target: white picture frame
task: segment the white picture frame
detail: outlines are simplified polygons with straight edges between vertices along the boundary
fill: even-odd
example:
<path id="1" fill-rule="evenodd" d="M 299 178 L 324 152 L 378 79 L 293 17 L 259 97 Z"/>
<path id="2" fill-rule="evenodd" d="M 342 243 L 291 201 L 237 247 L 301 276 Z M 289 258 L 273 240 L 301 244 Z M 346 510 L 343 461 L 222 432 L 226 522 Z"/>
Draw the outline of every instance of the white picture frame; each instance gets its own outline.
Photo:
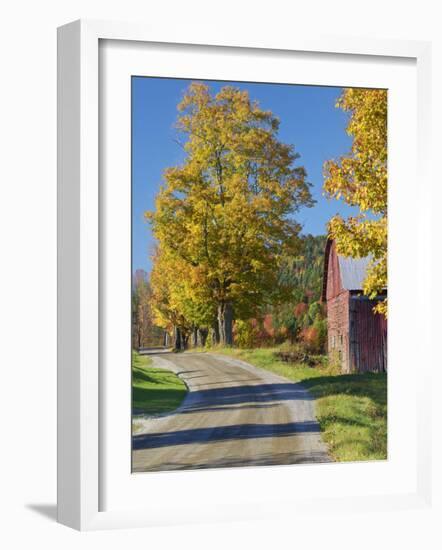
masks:
<path id="1" fill-rule="evenodd" d="M 419 248 L 419 271 L 414 274 L 426 288 L 431 286 L 431 245 L 430 218 L 424 204 L 431 204 L 431 186 L 428 169 L 430 103 L 429 98 L 430 44 L 421 42 L 369 40 L 340 37 L 309 39 L 280 36 L 278 43 L 266 44 L 264 40 L 254 43 L 241 41 L 211 44 L 194 36 L 190 39 L 186 34 L 169 36 L 164 31 L 126 23 L 91 21 L 76 21 L 60 28 L 58 32 L 58 360 L 58 519 L 60 523 L 82 530 L 147 526 L 185 522 L 259 518 L 263 515 L 282 516 L 288 512 L 307 513 L 331 507 L 344 513 L 356 505 L 365 511 L 428 506 L 431 498 L 430 434 L 429 430 L 430 404 L 425 390 L 429 383 L 431 361 L 423 361 L 416 393 L 417 404 L 415 412 L 416 438 L 416 484 L 413 490 L 361 495 L 331 493 L 326 497 L 292 499 L 286 495 L 272 495 L 266 505 L 266 494 L 259 499 L 249 499 L 247 506 L 221 499 L 217 502 L 195 504 L 190 514 L 178 509 L 167 512 L 165 507 L 129 507 L 126 502 L 104 511 L 100 486 L 103 482 L 103 446 L 102 416 L 107 411 L 101 404 L 103 388 L 100 383 L 103 368 L 100 347 L 102 324 L 100 305 L 103 299 L 101 233 L 100 214 L 102 207 L 100 181 L 100 108 L 99 79 L 100 40 L 123 41 L 129 44 L 141 43 L 206 48 L 228 48 L 230 53 L 265 52 L 283 56 L 289 52 L 308 52 L 313 55 L 352 56 L 375 56 L 382 59 L 410 59 L 416 64 L 417 96 L 417 164 L 420 182 L 417 244 Z M 254 468 L 240 474 L 238 470 L 219 472 L 222 483 L 247 477 L 250 483 L 264 476 L 263 469 Z M 416 298 L 423 311 L 422 350 L 430 337 L 431 311 L 422 294 Z M 197 476 L 206 481 L 207 472 L 180 472 L 184 486 L 199 484 Z M 282 481 L 293 466 L 278 470 L 278 480 Z M 162 473 L 163 479 L 175 473 Z"/>

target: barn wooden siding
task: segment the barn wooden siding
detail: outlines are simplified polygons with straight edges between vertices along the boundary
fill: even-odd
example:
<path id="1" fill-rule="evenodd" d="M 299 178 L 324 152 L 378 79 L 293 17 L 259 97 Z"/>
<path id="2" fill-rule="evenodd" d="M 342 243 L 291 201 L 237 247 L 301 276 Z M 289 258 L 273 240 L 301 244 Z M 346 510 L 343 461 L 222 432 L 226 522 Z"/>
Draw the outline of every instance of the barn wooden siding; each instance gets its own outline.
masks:
<path id="1" fill-rule="evenodd" d="M 326 247 L 324 267 L 325 274 L 323 280 L 323 300 L 329 301 L 335 298 L 344 292 L 341 282 L 340 270 L 335 245 L 333 241 L 328 241 Z"/>
<path id="2" fill-rule="evenodd" d="M 361 296 L 350 296 L 350 305 L 350 370 L 354 372 L 382 372 L 387 371 L 387 321 L 384 316 L 373 312 L 376 301 L 369 300 Z"/>
<path id="3" fill-rule="evenodd" d="M 322 300 L 327 302 L 328 348 L 329 356 L 337 355 L 341 364 L 342 373 L 359 372 L 381 372 L 387 370 L 387 321 L 383 315 L 374 313 L 373 309 L 377 302 L 364 296 L 361 288 L 369 262 L 369 258 L 355 259 L 339 257 L 337 253 L 335 243 L 328 239 L 325 252 Z M 386 295 L 378 298 L 383 300 Z"/>
<path id="4" fill-rule="evenodd" d="M 342 372 L 350 372 L 349 327 L 349 295 L 348 291 L 344 291 L 336 297 L 329 299 L 327 303 L 328 335 L 328 352 L 331 358 L 333 356 L 340 360 L 342 368 Z"/>
<path id="5" fill-rule="evenodd" d="M 323 293 L 327 303 L 328 352 L 330 356 L 336 355 L 341 364 L 342 368 L 342 372 L 350 372 L 349 324 L 349 299 L 350 293 L 342 287 L 339 265 L 334 242 L 329 241 L 326 251 L 326 275 L 324 278 L 324 283 Z"/>

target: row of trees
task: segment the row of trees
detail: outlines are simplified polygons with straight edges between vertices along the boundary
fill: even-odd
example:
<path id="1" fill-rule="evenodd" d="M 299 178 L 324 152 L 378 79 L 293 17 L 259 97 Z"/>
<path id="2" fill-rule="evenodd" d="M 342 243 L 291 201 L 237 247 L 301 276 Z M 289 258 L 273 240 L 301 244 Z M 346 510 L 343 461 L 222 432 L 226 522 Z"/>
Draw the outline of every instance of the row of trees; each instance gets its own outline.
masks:
<path id="1" fill-rule="evenodd" d="M 258 317 L 263 309 L 286 300 L 290 290 L 279 275 L 287 258 L 298 256 L 301 250 L 300 227 L 293 215 L 302 206 L 312 206 L 313 202 L 304 167 L 294 165 L 299 156 L 292 146 L 280 142 L 277 137 L 279 121 L 271 112 L 262 110 L 257 103 L 250 100 L 248 92 L 226 86 L 213 97 L 205 84 L 191 84 L 179 106 L 178 129 L 184 137 L 185 160 L 182 165 L 167 169 L 164 175 L 164 182 L 156 199 L 155 210 L 146 214 L 158 244 L 151 275 L 152 298 L 156 324 L 174 330 L 176 347 L 181 348 L 191 335 L 195 343 L 203 344 L 208 334 L 214 343 L 233 344 L 233 323 Z"/>
<path id="2" fill-rule="evenodd" d="M 236 318 L 233 329 L 235 345 L 242 347 L 257 347 L 279 343 L 288 340 L 292 343 L 299 342 L 303 343 L 308 351 L 319 353 L 324 352 L 326 337 L 326 318 L 324 305 L 320 302 L 323 268 L 323 254 L 326 238 L 322 236 L 300 236 L 301 249 L 304 253 L 296 257 L 286 258 L 281 268 L 279 277 L 287 290 L 287 298 L 283 303 L 267 304 L 256 309 L 256 317 L 245 320 Z M 143 270 L 138 270 L 134 277 L 132 294 L 133 330 L 133 347 L 137 348 L 162 344 L 173 328 L 173 324 L 163 324 L 164 331 L 157 326 L 152 308 L 153 302 L 151 289 L 147 273 Z M 208 344 L 214 342 L 213 333 L 204 326 L 200 326 L 198 331 L 192 331 L 189 325 L 186 330 L 180 331 L 181 345 L 185 347 L 192 336 L 192 345 L 205 345 L 209 336 Z M 163 281 L 158 281 L 158 285 Z"/>
<path id="3" fill-rule="evenodd" d="M 139 349 L 143 347 L 159 346 L 164 344 L 165 332 L 155 324 L 152 299 L 152 294 L 148 274 L 145 270 L 137 270 L 133 276 L 132 287 L 132 349 Z"/>

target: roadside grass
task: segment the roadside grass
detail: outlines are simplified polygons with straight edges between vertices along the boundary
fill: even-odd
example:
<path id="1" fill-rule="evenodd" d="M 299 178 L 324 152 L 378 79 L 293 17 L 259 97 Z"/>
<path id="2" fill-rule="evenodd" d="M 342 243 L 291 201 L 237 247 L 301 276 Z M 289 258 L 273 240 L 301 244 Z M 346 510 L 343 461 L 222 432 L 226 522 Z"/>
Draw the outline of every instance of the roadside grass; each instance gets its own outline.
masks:
<path id="1" fill-rule="evenodd" d="M 266 348 L 246 350 L 231 348 L 214 348 L 213 351 L 233 356 L 296 382 L 302 382 L 316 399 L 316 414 L 324 441 L 328 444 L 329 451 L 334 460 L 341 461 L 383 460 L 387 458 L 387 375 L 372 373 L 343 375 L 336 371 L 336 367 L 325 365 L 310 367 L 299 364 L 284 363 L 274 355 L 277 349 Z"/>
<path id="2" fill-rule="evenodd" d="M 151 358 L 132 352 L 132 407 L 134 415 L 155 415 L 175 410 L 182 402 L 187 392 L 187 388 L 182 380 L 172 372 L 166 370 L 153 367 Z"/>

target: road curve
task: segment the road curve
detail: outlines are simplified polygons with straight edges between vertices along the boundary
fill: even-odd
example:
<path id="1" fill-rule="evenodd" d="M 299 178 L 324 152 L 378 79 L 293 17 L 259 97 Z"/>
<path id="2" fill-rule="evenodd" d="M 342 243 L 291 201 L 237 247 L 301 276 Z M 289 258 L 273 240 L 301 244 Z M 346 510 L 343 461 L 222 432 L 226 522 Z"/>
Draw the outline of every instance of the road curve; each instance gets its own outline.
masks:
<path id="1" fill-rule="evenodd" d="M 323 462 L 331 461 L 325 445 L 322 441 L 314 412 L 314 400 L 303 386 L 228 356 L 209 353 L 191 353 L 179 354 L 170 353 L 152 356 L 154 366 L 173 371 L 186 383 L 189 391 L 181 407 L 169 415 L 153 418 L 138 416 L 134 417 L 132 472 L 207 468 Z"/>

